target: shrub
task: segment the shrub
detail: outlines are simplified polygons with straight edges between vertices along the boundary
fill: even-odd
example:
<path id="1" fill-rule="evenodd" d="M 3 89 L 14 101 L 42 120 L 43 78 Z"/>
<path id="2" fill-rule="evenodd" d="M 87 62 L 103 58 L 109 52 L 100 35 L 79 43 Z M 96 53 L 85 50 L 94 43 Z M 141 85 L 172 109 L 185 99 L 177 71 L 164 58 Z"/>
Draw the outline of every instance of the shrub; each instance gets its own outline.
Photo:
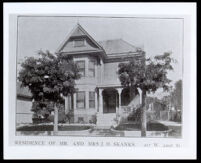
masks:
<path id="1" fill-rule="evenodd" d="M 66 121 L 66 116 L 64 112 L 65 111 L 59 111 L 58 114 L 58 122 L 61 123 L 65 123 Z M 54 115 L 50 115 L 48 118 L 48 119 L 50 122 L 54 122 Z"/>
<path id="2" fill-rule="evenodd" d="M 130 115 L 129 115 L 127 119 L 129 120 L 127 121 L 131 121 L 140 122 L 141 118 L 141 109 L 139 106 L 137 109 L 133 109 L 133 110 Z"/>
<path id="3" fill-rule="evenodd" d="M 158 122 L 153 121 L 149 121 L 148 123 L 147 121 L 147 131 L 165 131 L 169 129 L 168 127 Z M 116 127 L 115 129 L 117 130 L 121 130 L 134 131 L 140 131 L 141 129 L 141 125 L 139 122 L 137 123 L 121 124 Z"/>
<path id="4" fill-rule="evenodd" d="M 89 119 L 89 123 L 96 124 L 97 122 L 97 115 L 92 115 L 90 121 Z"/>
<path id="5" fill-rule="evenodd" d="M 153 121 L 149 121 L 147 124 L 147 131 L 163 131 L 168 130 L 168 127 L 158 122 Z"/>

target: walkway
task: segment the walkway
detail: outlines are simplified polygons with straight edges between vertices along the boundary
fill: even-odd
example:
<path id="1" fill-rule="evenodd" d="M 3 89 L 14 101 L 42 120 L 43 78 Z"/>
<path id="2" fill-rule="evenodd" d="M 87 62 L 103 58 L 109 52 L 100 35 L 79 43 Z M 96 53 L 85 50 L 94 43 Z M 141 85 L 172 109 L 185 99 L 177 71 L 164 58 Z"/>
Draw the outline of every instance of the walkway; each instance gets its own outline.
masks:
<path id="1" fill-rule="evenodd" d="M 166 121 L 158 120 L 158 122 L 163 124 L 167 126 L 181 126 L 183 125 L 179 122 L 170 121 Z"/>

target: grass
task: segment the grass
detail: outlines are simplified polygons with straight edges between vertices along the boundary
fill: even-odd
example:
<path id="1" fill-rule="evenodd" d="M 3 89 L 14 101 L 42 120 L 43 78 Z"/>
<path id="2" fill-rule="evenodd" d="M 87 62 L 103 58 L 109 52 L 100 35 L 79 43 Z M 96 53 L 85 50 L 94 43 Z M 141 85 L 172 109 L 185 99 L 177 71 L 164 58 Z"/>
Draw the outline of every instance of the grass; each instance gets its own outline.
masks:
<path id="1" fill-rule="evenodd" d="M 129 123 L 127 124 L 121 124 L 114 129 L 122 131 L 124 130 L 131 131 L 140 131 L 141 129 L 141 124 L 139 123 Z M 165 131 L 169 129 L 168 127 L 158 122 L 152 121 L 151 121 L 147 123 L 147 131 Z"/>
<path id="2" fill-rule="evenodd" d="M 17 128 L 17 131 L 53 131 L 53 125 L 37 125 L 33 126 L 24 126 Z M 78 131 L 90 129 L 90 126 L 58 126 L 58 130 L 61 131 Z"/>
<path id="3" fill-rule="evenodd" d="M 173 131 L 169 133 L 169 137 L 181 137 L 181 126 L 168 126 L 170 130 L 171 128 L 172 130 Z"/>

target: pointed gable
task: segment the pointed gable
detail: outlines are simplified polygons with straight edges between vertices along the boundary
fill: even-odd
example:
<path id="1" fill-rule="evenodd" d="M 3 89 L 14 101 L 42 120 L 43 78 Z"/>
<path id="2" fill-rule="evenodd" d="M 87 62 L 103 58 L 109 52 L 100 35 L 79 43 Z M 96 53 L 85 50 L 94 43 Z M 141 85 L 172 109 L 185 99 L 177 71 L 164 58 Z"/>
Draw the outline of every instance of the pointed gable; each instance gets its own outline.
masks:
<path id="1" fill-rule="evenodd" d="M 66 38 L 62 44 L 61 45 L 56 52 L 57 54 L 60 53 L 70 53 L 68 54 L 75 53 L 79 53 L 96 52 L 103 52 L 104 54 L 104 49 L 86 32 L 81 26 L 80 24 L 77 24 L 73 30 L 71 32 Z"/>
<path id="2" fill-rule="evenodd" d="M 71 37 L 83 36 L 86 35 L 78 26 L 73 32 L 71 35 Z"/>

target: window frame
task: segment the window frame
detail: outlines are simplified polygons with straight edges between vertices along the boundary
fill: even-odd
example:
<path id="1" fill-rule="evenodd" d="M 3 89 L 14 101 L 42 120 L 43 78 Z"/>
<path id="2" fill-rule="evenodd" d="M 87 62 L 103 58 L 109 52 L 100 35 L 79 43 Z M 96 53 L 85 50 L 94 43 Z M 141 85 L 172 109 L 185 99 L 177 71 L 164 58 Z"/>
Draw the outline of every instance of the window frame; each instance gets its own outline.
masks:
<path id="1" fill-rule="evenodd" d="M 86 97 L 85 92 L 86 91 L 78 91 L 80 92 L 76 92 L 76 108 L 79 109 L 85 109 L 86 107 L 86 101 L 85 103 L 86 98 L 85 95 Z M 84 99 L 82 100 L 78 99 L 78 93 L 83 93 L 84 95 Z M 81 102 L 79 101 L 84 102 L 84 107 L 78 107 L 78 103 Z"/>
<path id="2" fill-rule="evenodd" d="M 95 99 L 96 101 L 95 96 L 95 92 L 93 91 L 89 91 L 89 104 L 89 108 L 95 108 Z M 90 107 L 90 102 L 94 102 L 94 103 L 93 107 Z M 93 99 L 90 98 L 90 96 L 91 98 L 90 93 L 93 93 Z"/>
<path id="3" fill-rule="evenodd" d="M 85 41 L 85 39 L 83 38 L 78 38 L 80 39 L 75 39 L 73 40 L 73 44 L 75 48 L 78 47 L 82 47 L 86 46 Z M 83 44 L 81 45 L 76 45 L 76 41 L 83 41 Z"/>
<path id="4" fill-rule="evenodd" d="M 79 72 L 80 74 L 80 69 L 84 72 L 84 75 L 81 75 L 81 77 L 85 77 L 86 75 L 86 71 L 85 73 L 86 69 L 85 71 L 86 67 L 86 65 L 85 60 L 78 60 L 74 62 L 77 64 Z M 84 68 L 81 68 L 79 67 L 78 62 L 83 62 L 84 64 Z"/>
<path id="5" fill-rule="evenodd" d="M 88 67 L 88 77 L 92 77 L 92 78 L 96 77 L 96 72 L 95 67 L 96 63 L 95 60 L 89 60 Z M 92 62 L 94 64 L 94 68 L 90 68 L 89 64 L 90 66 L 90 62 Z M 89 75 L 90 70 L 91 72 L 92 70 L 94 75 L 92 76 Z"/>

